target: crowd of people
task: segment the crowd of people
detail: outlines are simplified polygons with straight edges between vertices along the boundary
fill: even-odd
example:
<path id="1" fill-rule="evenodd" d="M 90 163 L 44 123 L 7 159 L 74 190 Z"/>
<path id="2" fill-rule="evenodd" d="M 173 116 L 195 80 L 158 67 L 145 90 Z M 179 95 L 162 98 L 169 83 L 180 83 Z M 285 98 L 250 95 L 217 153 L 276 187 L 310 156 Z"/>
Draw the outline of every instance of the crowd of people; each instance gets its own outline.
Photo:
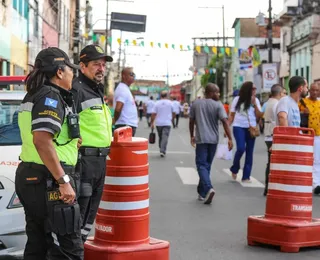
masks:
<path id="1" fill-rule="evenodd" d="M 294 76 L 289 81 L 289 95 L 284 87 L 279 84 L 275 84 L 271 89 L 269 98 L 262 108 L 259 100 L 256 96 L 256 88 L 253 82 L 245 82 L 241 87 L 237 96 L 233 99 L 230 109 L 227 103 L 223 104 L 218 100 L 219 92 L 219 88 L 215 85 L 211 83 L 206 86 L 205 93 L 205 98 L 194 102 L 191 108 L 189 125 L 190 131 L 191 144 L 196 147 L 196 164 L 198 172 L 200 178 L 198 188 L 198 199 L 202 201 L 206 204 L 210 204 L 215 193 L 210 180 L 210 170 L 219 139 L 218 122 L 220 120 L 224 128 L 225 135 L 228 139 L 228 146 L 230 151 L 233 146 L 232 140 L 234 138 L 236 145 L 236 149 L 230 170 L 235 181 L 238 177 L 238 173 L 241 167 L 240 162 L 243 155 L 245 156 L 241 181 L 245 183 L 251 183 L 251 173 L 254 160 L 254 148 L 256 138 L 261 134 L 259 128 L 264 129 L 264 135 L 268 160 L 265 172 L 265 184 L 264 196 L 266 196 L 268 191 L 268 181 L 270 169 L 270 159 L 272 148 L 273 131 L 276 126 L 299 127 L 306 127 L 311 128 L 315 131 L 314 150 L 313 181 L 314 194 L 320 194 L 320 154 L 319 150 L 320 146 L 320 92 L 319 85 L 316 83 L 311 84 L 309 96 L 308 95 L 308 83 L 305 78 L 298 76 Z M 230 135 L 232 126 L 233 138 Z"/>

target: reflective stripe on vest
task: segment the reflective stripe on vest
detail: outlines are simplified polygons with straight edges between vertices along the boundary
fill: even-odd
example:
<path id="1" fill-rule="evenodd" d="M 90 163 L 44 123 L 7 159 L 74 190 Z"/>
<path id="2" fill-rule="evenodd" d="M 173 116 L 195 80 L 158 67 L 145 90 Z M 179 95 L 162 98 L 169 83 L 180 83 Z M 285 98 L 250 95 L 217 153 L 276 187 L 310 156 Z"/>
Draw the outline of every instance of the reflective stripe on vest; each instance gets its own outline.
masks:
<path id="1" fill-rule="evenodd" d="M 112 133 L 112 120 L 111 113 L 109 109 L 100 98 L 94 98 L 85 101 L 81 103 L 82 110 L 79 115 L 80 115 L 80 131 L 82 139 L 82 146 L 95 147 L 109 147 L 111 143 Z"/>
<path id="2" fill-rule="evenodd" d="M 32 121 L 32 114 L 33 103 L 28 102 L 21 105 L 20 107 L 18 119 L 19 128 L 21 129 L 20 134 L 21 132 L 22 145 L 20 157 L 22 161 L 27 162 L 33 162 L 39 164 L 44 164 L 41 159 L 33 143 L 32 126 L 31 119 Z M 59 146 L 53 142 L 56 151 L 58 156 L 59 160 L 69 165 L 75 166 L 77 161 L 77 156 L 78 152 L 77 145 L 78 139 L 74 139 L 69 143 L 65 145 Z M 58 137 L 56 140 L 59 144 L 65 144 L 69 139 L 68 128 L 67 123 L 65 119 Z M 40 120 L 38 119 L 33 121 Z"/>

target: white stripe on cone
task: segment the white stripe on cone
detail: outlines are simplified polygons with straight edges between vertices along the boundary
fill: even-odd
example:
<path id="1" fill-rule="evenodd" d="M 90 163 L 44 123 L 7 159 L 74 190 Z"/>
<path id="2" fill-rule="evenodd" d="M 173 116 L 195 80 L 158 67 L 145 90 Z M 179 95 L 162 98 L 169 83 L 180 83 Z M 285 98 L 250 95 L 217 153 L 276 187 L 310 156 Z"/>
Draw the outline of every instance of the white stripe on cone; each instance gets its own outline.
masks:
<path id="1" fill-rule="evenodd" d="M 148 184 L 149 182 L 149 178 L 148 176 L 130 177 L 118 177 L 106 176 L 105 179 L 105 184 L 108 185 L 115 185 L 124 186 L 129 185 L 127 186 L 134 185 L 139 185 Z"/>
<path id="2" fill-rule="evenodd" d="M 292 185 L 276 183 L 269 183 L 268 188 L 270 190 L 274 190 L 288 192 L 306 193 L 312 193 L 312 186 L 308 186 Z"/>
<path id="3" fill-rule="evenodd" d="M 132 153 L 140 155 L 143 154 L 148 154 L 148 150 L 141 150 L 139 151 L 132 151 Z"/>
<path id="4" fill-rule="evenodd" d="M 107 210 L 117 210 L 121 211 L 126 210 L 135 210 L 144 209 L 149 207 L 149 199 L 145 200 L 132 202 L 117 202 L 101 201 L 99 207 L 100 209 Z"/>
<path id="5" fill-rule="evenodd" d="M 270 166 L 270 170 L 286 171 L 293 172 L 308 173 L 312 173 L 313 169 L 313 166 L 304 165 L 288 164 L 275 163 L 271 163 Z"/>
<path id="6" fill-rule="evenodd" d="M 275 151 L 282 151 L 299 152 L 304 152 L 313 153 L 313 146 L 306 145 L 302 145 L 286 144 L 281 144 L 273 143 L 272 146 L 272 150 Z"/>

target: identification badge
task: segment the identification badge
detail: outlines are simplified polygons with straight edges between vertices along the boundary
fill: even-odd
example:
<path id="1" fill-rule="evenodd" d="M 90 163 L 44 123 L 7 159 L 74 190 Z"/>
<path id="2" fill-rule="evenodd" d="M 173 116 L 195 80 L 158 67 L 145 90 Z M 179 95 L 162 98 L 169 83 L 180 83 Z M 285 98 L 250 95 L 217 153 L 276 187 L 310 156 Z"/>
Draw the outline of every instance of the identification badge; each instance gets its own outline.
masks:
<path id="1" fill-rule="evenodd" d="M 47 191 L 48 201 L 56 201 L 60 200 L 60 195 L 61 195 L 59 191 L 49 191 L 48 193 Z"/>

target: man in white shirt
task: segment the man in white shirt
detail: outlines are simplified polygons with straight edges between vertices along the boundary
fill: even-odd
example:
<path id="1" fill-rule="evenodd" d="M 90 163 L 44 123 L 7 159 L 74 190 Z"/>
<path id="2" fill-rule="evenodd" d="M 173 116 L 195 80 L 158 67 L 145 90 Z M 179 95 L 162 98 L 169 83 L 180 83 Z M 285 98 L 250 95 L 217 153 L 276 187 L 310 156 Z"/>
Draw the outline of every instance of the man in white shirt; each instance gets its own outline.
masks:
<path id="1" fill-rule="evenodd" d="M 138 116 L 136 104 L 132 94 L 129 87 L 134 82 L 135 76 L 133 72 L 132 68 L 124 68 L 121 74 L 122 78 L 120 83 L 118 85 L 115 90 L 114 97 L 115 103 L 114 101 L 115 108 L 114 115 L 115 129 L 125 126 L 130 126 L 132 129 L 132 136 L 134 136 L 138 125 Z"/>
<path id="2" fill-rule="evenodd" d="M 173 120 L 173 126 L 174 128 L 178 127 L 179 120 L 180 114 L 180 103 L 181 102 L 177 101 L 176 97 L 173 97 L 173 99 L 172 104 L 174 109 L 175 117 Z"/>
<path id="3" fill-rule="evenodd" d="M 147 121 L 149 128 L 151 125 L 151 117 L 153 110 L 153 109 L 155 105 L 155 101 L 152 99 L 154 99 L 153 96 L 150 96 L 150 100 L 147 102 L 146 107 L 146 115 Z"/>
<path id="4" fill-rule="evenodd" d="M 171 124 L 173 124 L 173 119 L 175 116 L 174 109 L 172 103 L 167 97 L 167 92 L 162 92 L 161 95 L 161 100 L 157 101 L 154 107 L 151 122 L 151 128 L 154 129 L 154 125 L 156 125 L 157 130 L 159 138 L 159 142 L 160 154 L 161 157 L 165 157 L 166 153 L 167 145 L 170 132 L 171 128 Z"/>
<path id="5" fill-rule="evenodd" d="M 275 113 L 277 105 L 280 99 L 286 95 L 286 91 L 280 84 L 276 84 L 271 87 L 271 95 L 268 101 L 266 102 L 264 114 L 265 122 L 265 132 L 264 130 L 265 136 L 265 141 L 267 148 L 268 156 L 268 160 L 266 169 L 265 174 L 265 185 L 264 196 L 268 195 L 267 194 L 268 188 L 268 181 L 270 169 L 270 165 L 271 153 L 270 149 L 272 145 L 273 137 L 273 130 L 276 125 L 276 115 Z"/>

